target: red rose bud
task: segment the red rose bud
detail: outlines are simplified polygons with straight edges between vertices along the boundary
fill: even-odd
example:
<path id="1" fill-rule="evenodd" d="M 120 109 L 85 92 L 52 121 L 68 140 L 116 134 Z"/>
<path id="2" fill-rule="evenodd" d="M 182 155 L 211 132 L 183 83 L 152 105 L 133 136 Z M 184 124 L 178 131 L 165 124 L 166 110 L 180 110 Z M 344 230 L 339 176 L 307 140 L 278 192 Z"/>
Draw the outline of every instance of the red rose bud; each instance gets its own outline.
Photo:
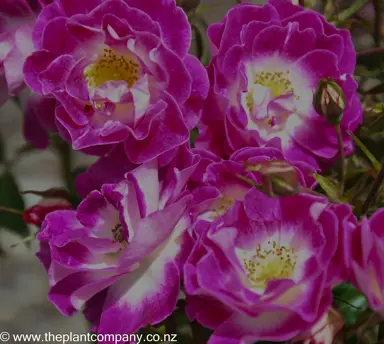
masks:
<path id="1" fill-rule="evenodd" d="M 321 79 L 318 84 L 315 92 L 313 98 L 313 106 L 316 112 L 320 115 L 326 118 L 329 123 L 336 125 L 341 122 L 346 105 L 345 102 L 345 97 L 343 91 L 339 85 L 335 81 L 331 79 Z"/>
<path id="2" fill-rule="evenodd" d="M 247 168 L 248 170 L 260 173 L 262 177 L 262 182 L 265 192 L 271 197 L 291 196 L 296 194 L 300 192 L 300 187 L 299 180 L 296 168 L 292 166 L 288 163 L 284 161 L 269 161 L 256 165 L 258 166 L 248 166 Z"/>
<path id="3" fill-rule="evenodd" d="M 23 192 L 23 194 L 30 194 L 37 195 L 42 197 L 40 201 L 35 205 L 25 210 L 23 214 L 23 219 L 26 223 L 35 225 L 40 226 L 43 222 L 46 216 L 50 213 L 59 210 L 69 210 L 73 208 L 70 202 L 70 195 L 66 190 L 57 188 L 53 188 L 43 191 L 37 191 L 31 190 Z"/>
<path id="4" fill-rule="evenodd" d="M 36 205 L 29 208 L 25 210 L 22 216 L 24 222 L 38 226 L 41 226 L 46 216 L 50 213 L 59 210 L 69 210 L 73 207 L 69 204 L 57 204 L 55 205 Z"/>

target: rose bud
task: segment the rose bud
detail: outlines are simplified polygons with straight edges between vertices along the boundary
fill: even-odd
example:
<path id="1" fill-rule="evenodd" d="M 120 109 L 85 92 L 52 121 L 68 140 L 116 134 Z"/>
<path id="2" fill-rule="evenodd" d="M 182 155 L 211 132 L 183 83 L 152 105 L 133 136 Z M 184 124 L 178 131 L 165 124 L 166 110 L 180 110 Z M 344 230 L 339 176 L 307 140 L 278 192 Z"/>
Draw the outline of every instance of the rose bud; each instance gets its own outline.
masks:
<path id="1" fill-rule="evenodd" d="M 249 166 L 247 170 L 257 172 L 261 174 L 262 185 L 264 186 L 266 192 L 270 197 L 291 196 L 299 193 L 300 189 L 300 184 L 299 179 L 296 168 L 284 161 L 274 160 L 276 161 L 270 161 L 264 162 L 258 165 L 253 167 Z"/>
<path id="2" fill-rule="evenodd" d="M 29 224 L 33 224 L 37 226 L 40 226 L 48 214 L 54 211 L 61 210 L 69 210 L 73 207 L 69 204 L 61 204 L 49 205 L 45 204 L 43 205 L 36 205 L 29 208 L 25 210 L 22 216 L 23 217 L 23 221 Z"/>
<path id="3" fill-rule="evenodd" d="M 342 119 L 344 110 L 346 106 L 345 97 L 342 89 L 334 80 L 327 78 L 329 79 L 321 79 L 317 85 L 315 93 L 313 97 L 313 106 L 316 112 L 320 115 L 324 117 L 330 124 L 336 125 L 340 123 Z"/>
<path id="4" fill-rule="evenodd" d="M 26 191 L 22 194 L 32 194 L 36 195 L 41 196 L 41 200 L 35 205 L 25 210 L 23 214 L 23 218 L 24 222 L 38 226 L 40 226 L 48 214 L 54 211 L 61 210 L 69 210 L 73 208 L 70 202 L 70 197 L 67 191 L 60 189 L 54 188 L 44 191 Z"/>

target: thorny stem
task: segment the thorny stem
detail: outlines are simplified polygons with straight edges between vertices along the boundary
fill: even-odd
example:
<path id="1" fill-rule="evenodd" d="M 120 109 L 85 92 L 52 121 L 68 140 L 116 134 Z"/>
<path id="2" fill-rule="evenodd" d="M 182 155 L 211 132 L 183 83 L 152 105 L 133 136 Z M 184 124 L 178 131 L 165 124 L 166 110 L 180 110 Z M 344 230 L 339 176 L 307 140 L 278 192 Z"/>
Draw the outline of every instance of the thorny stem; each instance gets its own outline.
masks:
<path id="1" fill-rule="evenodd" d="M 374 200 L 384 180 L 384 165 L 382 165 L 381 169 L 374 183 L 371 188 L 369 193 L 361 209 L 361 213 L 364 214 L 367 212 L 371 204 Z"/>
<path id="2" fill-rule="evenodd" d="M 342 138 L 341 127 L 339 123 L 338 125 L 336 125 L 337 136 L 339 149 L 340 158 L 341 162 L 340 173 L 340 187 L 339 194 L 340 192 L 340 197 L 341 199 L 344 193 L 345 181 L 346 170 L 345 165 L 345 154 L 343 140 Z"/>

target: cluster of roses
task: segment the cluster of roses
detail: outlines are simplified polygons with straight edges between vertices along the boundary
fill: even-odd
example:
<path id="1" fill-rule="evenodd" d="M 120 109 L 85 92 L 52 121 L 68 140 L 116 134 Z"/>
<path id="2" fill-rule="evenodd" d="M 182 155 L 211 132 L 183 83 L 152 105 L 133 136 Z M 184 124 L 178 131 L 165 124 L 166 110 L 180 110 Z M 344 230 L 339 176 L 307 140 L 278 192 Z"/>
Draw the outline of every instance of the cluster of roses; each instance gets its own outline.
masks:
<path id="1" fill-rule="evenodd" d="M 171 0 L 68 0 L 40 1 L 33 12 L 25 1 L 2 0 L 0 23 L 0 75 L 3 95 L 16 94 L 26 83 L 33 92 L 26 109 L 25 136 L 39 148 L 48 146 L 48 131 L 56 131 L 76 149 L 101 158 L 77 179 L 77 189 L 84 199 L 76 210 L 58 210 L 47 216 L 38 235 L 41 245 L 38 257 L 47 269 L 50 287 L 49 298 L 64 315 L 82 311 L 97 333 L 134 333 L 150 324 L 158 324 L 173 313 L 179 296 L 185 295 L 187 316 L 213 331 L 209 344 L 250 343 L 260 340 L 283 341 L 307 332 L 328 314 L 332 301 L 332 287 L 349 279 L 366 295 L 372 308 L 378 311 L 384 310 L 384 211 L 379 211 L 369 219 L 357 220 L 349 204 L 333 204 L 323 197 L 305 191 L 283 197 L 271 197 L 254 186 L 265 185 L 265 175 L 274 170 L 293 170 L 302 190 L 310 190 L 316 184 L 311 174 L 329 167 L 338 156 L 338 140 L 334 126 L 313 110 L 313 94 L 320 80 L 331 77 L 344 93 L 345 107 L 340 127 L 345 151 L 350 154 L 354 148 L 349 134 L 362 122 L 362 110 L 352 76 L 355 66 L 355 51 L 348 31 L 335 28 L 319 14 L 294 5 L 288 0 L 271 0 L 265 5 L 242 4 L 232 8 L 221 22 L 209 26 L 208 33 L 213 57 L 207 69 L 190 53 L 191 29 L 186 14 Z M 200 134 L 193 146 L 190 142 L 190 131 L 197 127 Z"/>

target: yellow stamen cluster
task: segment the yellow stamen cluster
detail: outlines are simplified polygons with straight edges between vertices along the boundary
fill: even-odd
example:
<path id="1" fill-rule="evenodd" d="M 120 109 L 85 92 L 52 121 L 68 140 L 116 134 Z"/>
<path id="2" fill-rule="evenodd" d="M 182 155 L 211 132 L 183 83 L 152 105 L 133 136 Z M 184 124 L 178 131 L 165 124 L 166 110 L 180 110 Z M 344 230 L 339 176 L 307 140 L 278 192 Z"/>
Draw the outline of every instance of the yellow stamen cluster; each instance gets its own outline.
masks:
<path id="1" fill-rule="evenodd" d="M 278 245 L 275 240 L 274 242 L 268 241 L 267 245 L 263 244 L 263 249 L 260 244 L 257 246 L 255 254 L 249 258 L 243 258 L 243 264 L 248 278 L 256 289 L 265 288 L 268 281 L 279 279 L 289 278 L 293 275 L 297 261 L 297 257 L 294 248 L 290 248 L 283 245 Z"/>
<path id="2" fill-rule="evenodd" d="M 270 89 L 273 97 L 277 97 L 286 94 L 294 92 L 290 76 L 290 71 L 286 70 L 285 72 L 259 72 L 254 75 L 254 84 L 259 84 Z"/>
<path id="3" fill-rule="evenodd" d="M 139 78 L 139 63 L 132 57 L 128 58 L 127 56 L 117 54 L 111 49 L 104 49 L 104 53 L 102 57 L 97 60 L 96 63 L 88 65 L 85 69 L 84 76 L 90 88 L 95 88 L 100 86 L 107 81 L 126 81 L 131 88 Z"/>

